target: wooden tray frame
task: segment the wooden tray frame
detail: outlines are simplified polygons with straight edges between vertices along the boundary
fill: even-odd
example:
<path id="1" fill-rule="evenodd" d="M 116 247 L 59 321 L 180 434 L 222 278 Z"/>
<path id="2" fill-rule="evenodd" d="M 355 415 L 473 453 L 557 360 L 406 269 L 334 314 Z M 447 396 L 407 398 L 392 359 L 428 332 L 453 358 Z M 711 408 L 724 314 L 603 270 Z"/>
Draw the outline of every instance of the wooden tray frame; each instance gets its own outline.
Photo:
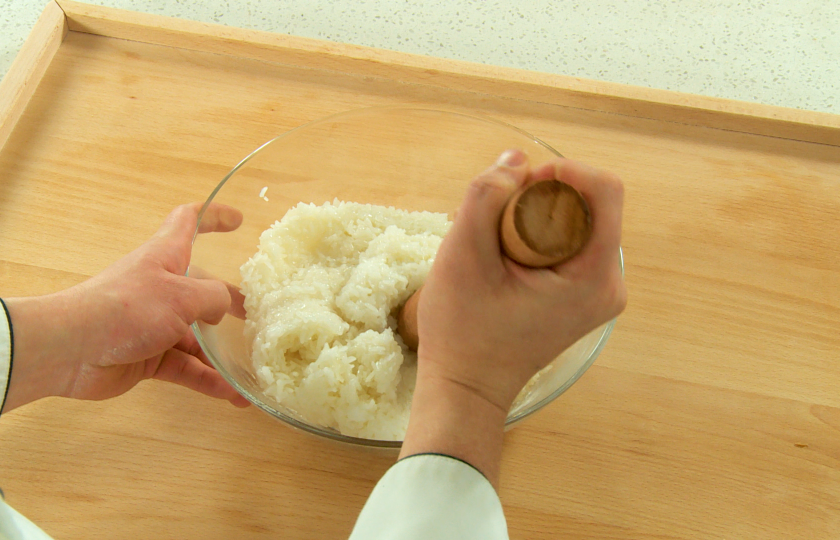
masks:
<path id="1" fill-rule="evenodd" d="M 383 77 L 408 83 L 418 83 L 590 110 L 809 142 L 840 146 L 840 115 L 792 109 L 556 75 L 449 60 L 202 23 L 89 5 L 69 0 L 52 0 L 45 9 L 0 86 L 0 148 L 4 144 L 68 32 L 79 32 L 174 47 L 274 62 L 288 65 L 348 72 L 366 76 Z"/>

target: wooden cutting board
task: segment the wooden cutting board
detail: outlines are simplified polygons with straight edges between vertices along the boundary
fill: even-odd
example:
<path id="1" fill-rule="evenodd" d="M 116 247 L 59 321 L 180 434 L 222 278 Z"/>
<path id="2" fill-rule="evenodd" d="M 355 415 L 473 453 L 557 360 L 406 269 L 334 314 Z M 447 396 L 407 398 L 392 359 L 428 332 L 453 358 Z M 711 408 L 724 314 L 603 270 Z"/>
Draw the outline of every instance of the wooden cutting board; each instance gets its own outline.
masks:
<path id="1" fill-rule="evenodd" d="M 618 173 L 626 184 L 624 239 L 629 306 L 597 363 L 563 396 L 507 435 L 501 491 L 512 538 L 637 539 L 827 539 L 840 537 L 840 117 L 408 55 L 116 11 L 64 1 L 50 3 L 0 89 L 0 295 L 37 295 L 68 287 L 96 273 L 147 238 L 175 204 L 202 200 L 234 164 L 263 142 L 291 128 L 332 113 L 373 105 L 419 104 L 499 119 L 532 132 L 566 155 Z M 8 502 L 59 539 L 176 538 L 180 539 L 337 538 L 346 537 L 368 493 L 395 457 L 329 443 L 291 430 L 254 409 L 242 411 L 164 383 L 146 382 L 125 396 L 100 404 L 47 399 L 0 417 L 0 483 Z"/>

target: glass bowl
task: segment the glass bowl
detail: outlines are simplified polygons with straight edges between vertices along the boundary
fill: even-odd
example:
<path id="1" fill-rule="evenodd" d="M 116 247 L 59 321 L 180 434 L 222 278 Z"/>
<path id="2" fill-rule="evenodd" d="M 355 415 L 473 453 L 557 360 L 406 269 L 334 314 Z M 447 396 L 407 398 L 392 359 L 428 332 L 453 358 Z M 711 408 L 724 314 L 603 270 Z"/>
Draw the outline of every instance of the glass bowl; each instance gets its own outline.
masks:
<path id="1" fill-rule="evenodd" d="M 300 201 L 320 205 L 335 199 L 395 207 L 412 211 L 424 210 L 451 214 L 459 205 L 469 181 L 492 164 L 505 149 L 518 148 L 526 152 L 535 166 L 561 154 L 534 136 L 502 122 L 446 111 L 404 107 L 385 107 L 351 111 L 311 122 L 268 141 L 236 165 L 211 193 L 205 204 L 215 201 L 240 209 L 245 216 L 241 227 L 235 232 L 195 235 L 189 273 L 198 277 L 210 275 L 236 285 L 240 284 L 240 266 L 256 253 L 260 234 Z M 215 368 L 247 399 L 262 410 L 292 426 L 329 439 L 371 447 L 399 447 L 401 442 L 348 437 L 329 427 L 313 424 L 261 392 L 251 361 L 251 346 L 244 334 L 244 321 L 229 314 L 217 326 L 199 322 L 192 326 L 198 342 Z M 614 325 L 613 320 L 591 332 L 557 358 L 528 384 L 510 411 L 506 425 L 510 427 L 541 408 L 563 393 L 588 369 L 603 348 Z"/>

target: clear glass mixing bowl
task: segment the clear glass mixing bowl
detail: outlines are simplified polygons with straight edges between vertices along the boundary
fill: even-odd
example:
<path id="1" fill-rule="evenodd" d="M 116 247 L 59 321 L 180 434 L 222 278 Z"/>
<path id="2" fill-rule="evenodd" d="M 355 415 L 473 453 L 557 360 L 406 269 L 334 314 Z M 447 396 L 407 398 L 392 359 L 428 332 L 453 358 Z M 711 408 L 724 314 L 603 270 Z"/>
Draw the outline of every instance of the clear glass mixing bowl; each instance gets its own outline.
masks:
<path id="1" fill-rule="evenodd" d="M 319 205 L 334 199 L 416 210 L 450 213 L 459 206 L 469 181 L 493 163 L 505 149 L 520 148 L 528 154 L 532 164 L 540 164 L 561 154 L 531 134 L 501 122 L 450 112 L 419 108 L 389 107 L 357 110 L 338 114 L 298 127 L 262 145 L 233 168 L 206 199 L 236 207 L 244 213 L 243 224 L 236 232 L 198 235 L 194 238 L 190 274 L 211 275 L 235 285 L 241 282 L 239 267 L 256 252 L 260 234 L 300 201 Z M 337 441 L 373 447 L 399 447 L 401 442 L 354 438 L 308 421 L 262 393 L 251 362 L 251 346 L 244 334 L 244 321 L 228 314 L 217 326 L 199 322 L 192 326 L 199 343 L 216 369 L 244 396 L 262 410 L 296 428 Z M 613 320 L 582 338 L 532 381 L 508 414 L 508 428 L 549 403 L 572 385 L 594 361 L 606 343 L 614 324 Z M 263 190 L 268 202 L 259 196 Z"/>

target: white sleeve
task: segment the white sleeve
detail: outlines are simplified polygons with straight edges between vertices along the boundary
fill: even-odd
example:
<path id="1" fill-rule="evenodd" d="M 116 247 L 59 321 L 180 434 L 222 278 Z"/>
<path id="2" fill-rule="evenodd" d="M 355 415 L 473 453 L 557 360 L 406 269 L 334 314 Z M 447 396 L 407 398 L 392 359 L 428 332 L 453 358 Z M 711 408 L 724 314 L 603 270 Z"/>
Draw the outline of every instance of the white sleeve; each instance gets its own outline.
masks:
<path id="1" fill-rule="evenodd" d="M 8 385 L 11 374 L 13 351 L 13 339 L 11 321 L 5 304 L 0 298 L 0 414 L 2 414 L 3 408 L 8 391 Z"/>
<path id="2" fill-rule="evenodd" d="M 53 540 L 47 534 L 9 506 L 0 498 L 0 540 Z"/>
<path id="3" fill-rule="evenodd" d="M 2 497 L 2 491 L 0 491 L 0 540 L 52 540 L 44 532 L 12 508 L 6 504 Z M 0 412 L 1 414 L 7 391 L 12 366 L 13 346 L 13 334 L 9 315 L 4 302 L 0 298 Z"/>
<path id="4" fill-rule="evenodd" d="M 402 540 L 427 539 L 445 540 L 456 539 L 508 540 L 508 535 L 506 522 L 500 500 L 490 482 L 473 467 L 452 457 L 433 454 L 422 454 L 406 458 L 398 462 L 380 479 L 361 512 L 349 540 L 398 539 Z"/>

